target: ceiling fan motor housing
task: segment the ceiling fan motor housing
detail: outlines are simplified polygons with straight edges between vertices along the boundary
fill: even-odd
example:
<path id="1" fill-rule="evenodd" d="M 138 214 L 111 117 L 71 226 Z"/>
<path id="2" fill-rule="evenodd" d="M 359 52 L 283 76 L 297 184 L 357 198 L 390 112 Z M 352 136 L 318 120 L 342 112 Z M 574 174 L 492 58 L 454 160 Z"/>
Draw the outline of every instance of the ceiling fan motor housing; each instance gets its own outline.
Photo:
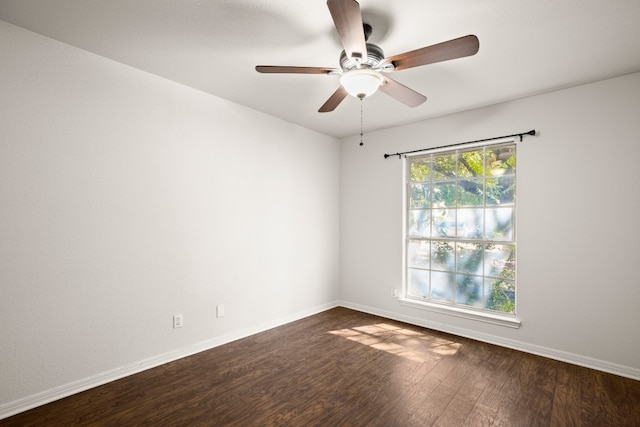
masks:
<path id="1" fill-rule="evenodd" d="M 367 56 L 365 60 L 356 59 L 355 57 L 347 57 L 346 53 L 343 49 L 340 56 L 340 65 L 343 71 L 347 71 L 359 68 L 377 68 L 382 60 L 385 58 L 383 50 L 377 45 L 370 43 L 366 43 L 367 52 Z"/>

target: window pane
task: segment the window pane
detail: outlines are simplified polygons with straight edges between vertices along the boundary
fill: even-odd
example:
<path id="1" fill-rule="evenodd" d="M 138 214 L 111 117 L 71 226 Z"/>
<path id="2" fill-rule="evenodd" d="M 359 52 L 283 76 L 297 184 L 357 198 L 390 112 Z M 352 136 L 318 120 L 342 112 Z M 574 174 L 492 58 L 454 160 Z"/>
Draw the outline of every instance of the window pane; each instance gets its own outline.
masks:
<path id="1" fill-rule="evenodd" d="M 408 269 L 408 295 L 416 297 L 429 297 L 429 270 Z"/>
<path id="2" fill-rule="evenodd" d="M 515 274 L 516 256 L 515 245 L 509 244 L 487 244 L 485 255 L 485 276 L 498 277 L 508 279 L 515 279 Z"/>
<path id="3" fill-rule="evenodd" d="M 409 211 L 408 224 L 408 235 L 411 237 L 426 237 L 430 236 L 430 220 L 431 210 L 416 210 L 418 209 Z"/>
<path id="4" fill-rule="evenodd" d="M 500 240 L 504 241 L 509 240 L 513 240 L 513 208 L 487 208 L 485 211 L 486 218 L 485 227 L 485 235 L 487 239 L 494 240 Z"/>
<path id="5" fill-rule="evenodd" d="M 495 280 L 487 278 L 486 277 L 485 282 L 486 289 L 485 290 L 485 308 L 499 311 L 507 313 L 513 313 L 515 309 L 515 282 L 507 280 L 501 280 L 499 279 Z"/>
<path id="6" fill-rule="evenodd" d="M 432 232 L 434 237 L 438 236 L 441 237 L 456 237 L 456 211 L 453 209 L 433 209 L 433 230 Z"/>
<path id="7" fill-rule="evenodd" d="M 431 268 L 436 270 L 455 271 L 455 255 L 454 250 L 455 246 L 455 242 L 447 242 L 433 241 L 431 247 Z"/>
<path id="8" fill-rule="evenodd" d="M 467 177 L 484 176 L 484 164 L 483 149 L 479 150 L 465 151 L 459 153 L 458 155 L 457 176 L 462 177 Z"/>
<path id="9" fill-rule="evenodd" d="M 447 182 L 443 182 L 433 183 L 433 206 L 438 208 L 451 207 L 456 206 L 456 186 L 455 182 L 451 181 Z"/>
<path id="10" fill-rule="evenodd" d="M 457 287 L 456 302 L 462 304 L 479 307 L 482 307 L 483 303 L 482 292 L 483 286 L 483 278 L 481 277 L 465 275 L 457 275 Z"/>
<path id="11" fill-rule="evenodd" d="M 504 175 L 506 176 L 499 177 L 487 178 L 486 183 L 486 191 L 487 205 L 498 205 L 513 204 L 515 201 L 515 175 Z"/>
<path id="12" fill-rule="evenodd" d="M 420 182 L 428 181 L 431 169 L 430 157 L 412 159 L 410 166 L 410 180 Z"/>
<path id="13" fill-rule="evenodd" d="M 449 301 L 453 301 L 454 288 L 455 284 L 455 274 L 450 273 L 431 271 L 431 297 L 440 300 Z"/>
<path id="14" fill-rule="evenodd" d="M 409 184 L 409 194 L 410 208 L 430 208 L 430 185 L 426 183 L 416 183 L 414 184 Z"/>
<path id="15" fill-rule="evenodd" d="M 457 189 L 457 206 L 484 206 L 484 179 L 471 179 L 469 180 L 463 180 L 458 182 Z"/>
<path id="16" fill-rule="evenodd" d="M 465 238 L 479 239 L 483 239 L 484 214 L 485 210 L 481 208 L 476 209 L 458 209 L 457 212 L 458 216 L 457 221 L 457 236 Z"/>
<path id="17" fill-rule="evenodd" d="M 408 247 L 407 254 L 409 266 L 414 267 L 430 268 L 430 241 L 423 241 L 413 240 L 408 242 Z"/>
<path id="18" fill-rule="evenodd" d="M 516 166 L 515 147 L 514 143 L 509 145 L 505 145 L 488 147 L 486 151 L 486 171 L 487 176 L 501 176 L 505 174 L 511 174 L 515 173 Z"/>
<path id="19" fill-rule="evenodd" d="M 458 242 L 456 245 L 456 253 L 457 257 L 456 268 L 458 272 L 463 273 L 481 275 L 483 274 L 483 263 L 484 245 L 480 243 L 472 243 Z"/>
<path id="20" fill-rule="evenodd" d="M 446 154 L 444 155 L 434 155 L 433 158 L 431 178 L 433 180 L 440 180 L 450 178 L 455 176 L 456 168 L 456 154 Z"/>

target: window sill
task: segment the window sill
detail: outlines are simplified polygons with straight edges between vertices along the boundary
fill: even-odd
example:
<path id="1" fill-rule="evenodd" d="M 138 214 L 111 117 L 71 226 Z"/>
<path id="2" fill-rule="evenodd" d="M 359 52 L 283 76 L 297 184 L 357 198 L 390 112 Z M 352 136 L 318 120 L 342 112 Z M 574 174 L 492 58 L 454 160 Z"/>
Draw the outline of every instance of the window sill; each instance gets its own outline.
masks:
<path id="1" fill-rule="evenodd" d="M 400 304 L 404 306 L 426 310 L 433 312 L 469 319 L 512 328 L 519 328 L 521 324 L 520 320 L 513 315 L 501 315 L 490 313 L 466 309 L 458 307 L 448 306 L 426 302 L 405 298 L 400 298 L 399 300 Z"/>

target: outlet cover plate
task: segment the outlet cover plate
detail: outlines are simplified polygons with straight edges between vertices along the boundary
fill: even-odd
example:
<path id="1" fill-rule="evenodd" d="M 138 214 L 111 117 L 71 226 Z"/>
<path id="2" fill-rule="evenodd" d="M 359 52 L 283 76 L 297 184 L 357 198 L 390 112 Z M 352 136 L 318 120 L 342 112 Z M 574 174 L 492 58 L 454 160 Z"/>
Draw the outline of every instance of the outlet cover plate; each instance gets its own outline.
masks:
<path id="1" fill-rule="evenodd" d="M 173 316 L 173 328 L 175 329 L 183 327 L 183 315 L 181 314 L 177 314 Z"/>

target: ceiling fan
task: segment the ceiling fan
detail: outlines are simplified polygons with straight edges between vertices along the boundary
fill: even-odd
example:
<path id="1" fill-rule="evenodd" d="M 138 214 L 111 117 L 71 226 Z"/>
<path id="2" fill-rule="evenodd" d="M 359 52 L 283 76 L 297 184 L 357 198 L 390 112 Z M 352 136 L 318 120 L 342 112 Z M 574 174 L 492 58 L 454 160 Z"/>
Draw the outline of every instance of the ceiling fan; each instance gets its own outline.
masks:
<path id="1" fill-rule="evenodd" d="M 319 112 L 332 112 L 349 94 L 362 100 L 379 90 L 410 107 L 416 107 L 427 100 L 425 96 L 388 77 L 388 73 L 410 68 L 475 55 L 479 49 L 479 41 L 475 35 L 469 35 L 393 56 L 385 58 L 383 51 L 380 47 L 367 41 L 372 31 L 371 26 L 363 22 L 359 4 L 356 0 L 328 0 L 327 5 L 344 48 L 340 56 L 340 68 L 289 66 L 275 66 L 259 65 L 254 68 L 261 73 L 286 73 L 339 75 L 341 85 L 320 108 Z"/>

